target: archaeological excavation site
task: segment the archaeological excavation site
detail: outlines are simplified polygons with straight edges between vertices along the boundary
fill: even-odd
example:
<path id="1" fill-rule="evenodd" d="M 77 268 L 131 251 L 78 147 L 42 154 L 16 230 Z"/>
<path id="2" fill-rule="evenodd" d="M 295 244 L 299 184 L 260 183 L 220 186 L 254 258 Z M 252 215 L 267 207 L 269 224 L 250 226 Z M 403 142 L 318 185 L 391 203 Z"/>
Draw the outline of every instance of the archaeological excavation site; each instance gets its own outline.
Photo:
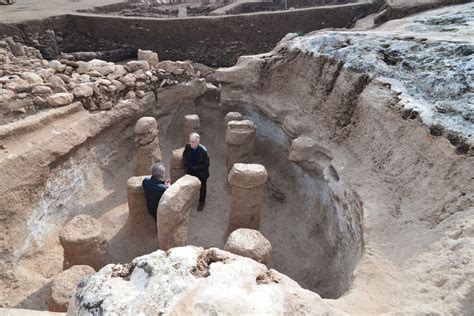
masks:
<path id="1" fill-rule="evenodd" d="M 331 0 L 56 0 L 0 1 L 0 315 L 345 315 L 474 315 L 474 2 L 459 0 Z"/>

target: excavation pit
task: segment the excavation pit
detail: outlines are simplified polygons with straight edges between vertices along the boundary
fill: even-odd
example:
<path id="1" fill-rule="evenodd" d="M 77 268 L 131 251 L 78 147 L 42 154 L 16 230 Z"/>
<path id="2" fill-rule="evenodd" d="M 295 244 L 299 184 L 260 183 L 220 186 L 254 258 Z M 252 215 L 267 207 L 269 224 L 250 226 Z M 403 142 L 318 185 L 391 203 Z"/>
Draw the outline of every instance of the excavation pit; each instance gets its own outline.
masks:
<path id="1" fill-rule="evenodd" d="M 229 232 L 232 187 L 228 180 L 227 123 L 234 119 L 255 123 L 254 143 L 247 162 L 264 166 L 268 173 L 268 180 L 263 186 L 259 231 L 270 242 L 272 249 L 268 265 L 325 298 L 323 303 L 350 313 L 398 312 L 404 314 L 434 312 L 460 314 L 472 312 L 472 283 L 464 276 L 472 270 L 472 150 L 468 139 L 454 134 L 446 139 L 448 127 L 432 134 L 420 114 L 407 117 L 399 95 L 389 85 L 351 68 L 339 60 L 305 50 L 312 41 L 337 38 L 336 48 L 344 52 L 359 44 L 360 34 L 352 36 L 344 33 L 323 32 L 308 37 L 288 36 L 271 53 L 242 57 L 237 66 L 212 72 L 212 80 L 218 87 L 195 75 L 173 83 L 174 77 L 166 77 L 163 85 L 146 82 L 153 77 L 139 72 L 135 82 L 128 77 L 119 98 L 102 103 L 77 92 L 73 104 L 41 112 L 1 128 L 1 169 L 0 202 L 4 207 L 2 233 L 2 296 L 1 306 L 46 310 L 52 280 L 63 271 L 63 248 L 59 241 L 60 231 L 73 217 L 86 214 L 99 221 L 107 247 L 107 262 L 124 264 L 114 266 L 113 277 L 129 282 L 141 267 L 132 259 L 149 253 L 175 260 L 191 248 L 174 248 L 168 252 L 154 252 L 160 247 L 152 217 L 142 217 L 149 225 L 129 225 L 128 180 L 136 175 L 138 153 L 134 126 L 141 117 L 153 117 L 157 122 L 161 160 L 177 180 L 182 173 L 179 158 L 182 149 L 184 120 L 187 115 L 199 115 L 199 123 L 192 128 L 200 133 L 202 142 L 209 150 L 211 166 L 206 205 L 202 213 L 196 211 L 197 202 L 191 207 L 187 244 L 223 248 Z M 218 250 L 194 250 L 204 255 L 201 279 L 212 278 L 212 271 L 234 260 Z M 282 281 L 282 276 L 258 264 L 254 278 L 257 287 L 270 286 Z M 99 78 L 100 86 L 120 85 Z M 35 87 L 35 93 L 49 93 L 48 89 Z M 396 39 L 402 47 L 411 39 Z M 467 143 L 465 150 L 459 150 L 461 141 Z M 369 33 L 364 39 L 377 42 Z M 383 67 L 396 67 L 383 61 Z M 36 80 L 36 76 L 24 75 L 30 80 Z M 110 63 L 100 69 L 106 73 Z M 132 186 L 139 191 L 139 181 Z"/>

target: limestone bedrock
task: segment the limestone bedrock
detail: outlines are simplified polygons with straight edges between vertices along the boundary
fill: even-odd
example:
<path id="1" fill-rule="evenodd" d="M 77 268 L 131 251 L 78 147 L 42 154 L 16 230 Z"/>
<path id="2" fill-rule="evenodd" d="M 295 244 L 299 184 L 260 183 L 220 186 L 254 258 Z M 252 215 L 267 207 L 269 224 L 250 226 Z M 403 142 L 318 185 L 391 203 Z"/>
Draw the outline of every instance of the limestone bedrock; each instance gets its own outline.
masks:
<path id="1" fill-rule="evenodd" d="M 90 315 L 99 310 L 106 315 L 150 315 L 233 314 L 324 314 L 339 315 L 344 313 L 331 307 L 317 294 L 302 288 L 292 279 L 249 258 L 239 256 L 216 248 L 204 249 L 192 246 L 172 248 L 167 252 L 160 250 L 134 259 L 131 263 L 124 265 L 108 265 L 80 284 L 68 311 L 68 315 Z"/>

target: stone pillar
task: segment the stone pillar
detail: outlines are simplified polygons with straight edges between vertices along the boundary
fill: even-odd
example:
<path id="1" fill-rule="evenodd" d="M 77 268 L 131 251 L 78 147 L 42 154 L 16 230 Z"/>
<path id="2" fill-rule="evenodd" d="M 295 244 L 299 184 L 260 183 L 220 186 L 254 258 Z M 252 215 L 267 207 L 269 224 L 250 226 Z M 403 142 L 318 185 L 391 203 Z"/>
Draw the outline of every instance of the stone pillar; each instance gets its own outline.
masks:
<path id="1" fill-rule="evenodd" d="M 105 265 L 107 264 L 108 259 L 107 242 L 100 223 L 95 219 L 87 215 L 83 214 L 75 217 L 64 226 L 59 234 L 60 242 L 64 250 L 64 254 L 63 269 L 67 269 L 74 265 L 88 265 L 92 267 L 97 271 Z"/>
<path id="2" fill-rule="evenodd" d="M 186 145 L 189 141 L 189 135 L 194 132 L 198 132 L 200 125 L 200 120 L 198 115 L 197 114 L 193 114 L 191 115 L 187 115 L 184 117 L 183 128 L 183 134 L 184 142 Z"/>
<path id="3" fill-rule="evenodd" d="M 270 258 L 271 251 L 272 249 L 271 244 L 259 231 L 250 229 L 243 228 L 239 228 L 232 232 L 229 236 L 224 247 L 224 250 L 231 252 L 235 254 L 251 258 L 260 263 L 267 264 Z"/>
<path id="4" fill-rule="evenodd" d="M 127 180 L 127 190 L 128 206 L 129 210 L 126 224 L 126 228 L 129 235 L 134 236 L 152 236 L 156 235 L 155 223 L 153 217 L 148 213 L 147 208 L 145 194 L 142 184 L 143 180 L 146 176 L 141 176 L 137 177 L 132 177 Z"/>
<path id="5" fill-rule="evenodd" d="M 159 146 L 159 141 L 157 125 L 155 118 L 151 117 L 142 117 L 137 122 L 135 126 L 135 141 L 137 148 L 137 164 L 135 172 L 136 176 L 148 175 L 150 167 L 153 163 L 160 162 L 162 158 Z"/>
<path id="6" fill-rule="evenodd" d="M 161 250 L 167 250 L 174 247 L 183 246 L 187 245 L 187 239 L 189 218 L 192 205 L 198 201 L 199 191 L 201 184 L 199 179 L 189 175 L 185 175 L 169 187 L 162 196 L 159 203 L 157 217 L 157 225 L 159 246 Z"/>
<path id="7" fill-rule="evenodd" d="M 237 112 L 229 112 L 225 115 L 224 120 L 225 125 L 227 125 L 229 121 L 239 121 L 244 120 L 244 119 L 241 113 Z"/>
<path id="8" fill-rule="evenodd" d="M 263 191 L 264 186 L 268 179 L 268 175 L 265 167 L 259 164 L 249 164 L 235 163 L 228 176 L 228 180 L 231 185 L 230 212 L 229 233 L 239 228 L 248 228 L 258 230 L 260 223 L 260 217 Z"/>
<path id="9" fill-rule="evenodd" d="M 244 120 L 240 121 L 229 121 L 227 124 L 226 138 L 227 148 L 227 168 L 229 172 L 235 163 L 246 163 L 250 162 L 252 157 L 256 134 L 256 127 L 254 123 L 248 120 Z"/>
<path id="10" fill-rule="evenodd" d="M 50 296 L 48 300 L 48 307 L 49 311 L 56 312 L 67 312 L 68 307 L 70 301 L 76 290 L 78 284 L 82 278 L 91 275 L 95 273 L 95 271 L 92 267 L 85 265 L 76 265 L 60 273 L 54 280 L 52 284 Z"/>
<path id="11" fill-rule="evenodd" d="M 180 148 L 172 151 L 172 156 L 170 162 L 170 173 L 171 183 L 173 183 L 186 174 L 186 171 L 183 164 L 183 157 L 184 147 Z"/>

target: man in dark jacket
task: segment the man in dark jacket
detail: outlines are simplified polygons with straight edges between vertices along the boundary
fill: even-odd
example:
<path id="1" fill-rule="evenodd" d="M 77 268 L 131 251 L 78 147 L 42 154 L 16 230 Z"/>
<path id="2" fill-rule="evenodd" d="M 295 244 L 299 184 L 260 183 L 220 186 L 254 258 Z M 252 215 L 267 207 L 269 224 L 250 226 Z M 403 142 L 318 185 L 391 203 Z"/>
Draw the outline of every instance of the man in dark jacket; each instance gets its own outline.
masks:
<path id="1" fill-rule="evenodd" d="M 191 133 L 189 139 L 189 144 L 186 145 L 183 154 L 183 161 L 187 174 L 197 177 L 201 182 L 200 194 L 199 199 L 199 204 L 197 210 L 201 211 L 204 207 L 206 195 L 206 186 L 207 180 L 209 176 L 209 167 L 210 163 L 208 154 L 207 150 L 204 146 L 200 144 L 200 136 L 196 133 Z"/>
<path id="2" fill-rule="evenodd" d="M 165 168 L 162 163 L 156 163 L 151 166 L 150 171 L 152 176 L 144 179 L 142 183 L 145 192 L 145 196 L 147 205 L 147 210 L 154 219 L 156 223 L 157 220 L 157 208 L 162 195 L 170 185 L 170 180 L 163 181 L 165 174 Z"/>

